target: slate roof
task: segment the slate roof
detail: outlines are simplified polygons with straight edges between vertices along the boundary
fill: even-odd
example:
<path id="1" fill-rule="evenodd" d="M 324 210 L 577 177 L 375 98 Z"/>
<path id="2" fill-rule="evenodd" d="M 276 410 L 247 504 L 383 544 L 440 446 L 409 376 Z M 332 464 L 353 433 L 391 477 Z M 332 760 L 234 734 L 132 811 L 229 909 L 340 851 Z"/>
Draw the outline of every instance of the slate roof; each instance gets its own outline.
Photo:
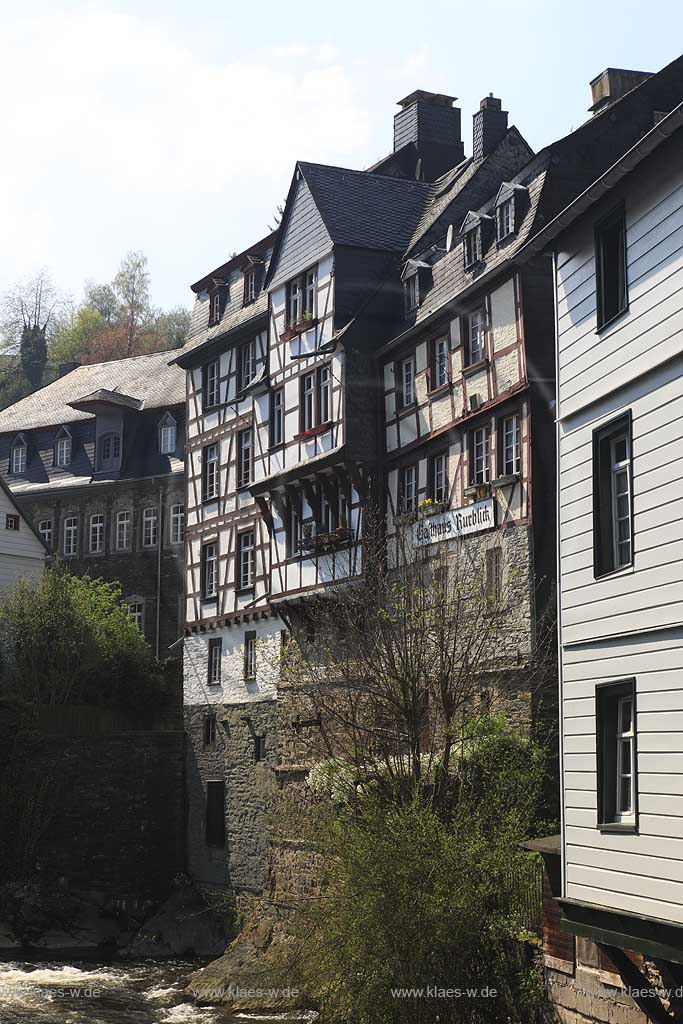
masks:
<path id="1" fill-rule="evenodd" d="M 185 373 L 176 365 L 168 365 L 174 351 L 163 351 L 152 354 L 81 366 L 0 412 L 0 434 L 57 425 L 92 418 L 92 413 L 76 410 L 69 404 L 101 390 L 119 392 L 143 403 L 142 408 L 147 409 L 185 405 Z"/>

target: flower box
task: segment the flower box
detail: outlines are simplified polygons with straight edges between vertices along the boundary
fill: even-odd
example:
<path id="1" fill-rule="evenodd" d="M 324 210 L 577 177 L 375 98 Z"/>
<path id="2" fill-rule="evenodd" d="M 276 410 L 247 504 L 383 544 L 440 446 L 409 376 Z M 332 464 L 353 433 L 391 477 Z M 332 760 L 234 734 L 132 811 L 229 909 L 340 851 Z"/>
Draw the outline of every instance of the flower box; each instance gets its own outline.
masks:
<path id="1" fill-rule="evenodd" d="M 301 321 L 298 323 L 287 328 L 280 336 L 280 340 L 285 342 L 299 336 L 311 328 L 317 325 L 319 319 L 315 318 L 312 318 Z"/>

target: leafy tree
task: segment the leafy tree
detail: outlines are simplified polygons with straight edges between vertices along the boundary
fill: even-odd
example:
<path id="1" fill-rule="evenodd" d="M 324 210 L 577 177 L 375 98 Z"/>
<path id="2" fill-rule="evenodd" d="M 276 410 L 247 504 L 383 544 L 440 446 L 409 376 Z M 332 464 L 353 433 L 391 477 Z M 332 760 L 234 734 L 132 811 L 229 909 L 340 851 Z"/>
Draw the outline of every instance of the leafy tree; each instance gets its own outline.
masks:
<path id="1" fill-rule="evenodd" d="M 189 333 L 191 318 L 190 311 L 181 305 L 166 312 L 158 311 L 153 322 L 152 334 L 156 341 L 156 348 L 161 349 L 172 349 L 180 347 L 186 342 Z"/>
<path id="2" fill-rule="evenodd" d="M 84 305 L 97 313 L 107 325 L 112 325 L 118 322 L 121 309 L 119 300 L 111 284 L 99 284 L 91 281 L 86 283 L 84 291 Z"/>
<path id="3" fill-rule="evenodd" d="M 62 325 L 55 336 L 50 349 L 50 358 L 57 363 L 76 361 L 86 361 L 91 350 L 97 342 L 98 337 L 106 326 L 106 322 L 102 315 L 94 308 L 87 306 L 81 306 L 69 322 Z"/>
<path id="4" fill-rule="evenodd" d="M 126 335 L 126 356 L 134 354 L 141 327 L 150 317 L 150 303 L 149 290 L 150 276 L 147 269 L 147 257 L 140 251 L 129 251 L 122 261 L 119 270 L 114 279 L 112 288 L 121 306 Z"/>

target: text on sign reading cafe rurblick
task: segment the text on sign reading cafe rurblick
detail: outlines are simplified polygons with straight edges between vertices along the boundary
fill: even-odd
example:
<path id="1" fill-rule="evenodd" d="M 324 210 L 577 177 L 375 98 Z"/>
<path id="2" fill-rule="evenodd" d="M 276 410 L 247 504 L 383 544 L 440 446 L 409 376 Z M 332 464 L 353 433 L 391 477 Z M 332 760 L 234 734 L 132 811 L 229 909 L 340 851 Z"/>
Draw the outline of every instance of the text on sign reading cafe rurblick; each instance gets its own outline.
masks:
<path id="1" fill-rule="evenodd" d="M 423 518 L 413 525 L 413 535 L 414 543 L 421 546 L 432 544 L 444 540 L 450 540 L 462 536 L 486 530 L 495 527 L 495 518 L 494 499 L 491 498 L 473 505 L 447 511 L 443 513 Z"/>

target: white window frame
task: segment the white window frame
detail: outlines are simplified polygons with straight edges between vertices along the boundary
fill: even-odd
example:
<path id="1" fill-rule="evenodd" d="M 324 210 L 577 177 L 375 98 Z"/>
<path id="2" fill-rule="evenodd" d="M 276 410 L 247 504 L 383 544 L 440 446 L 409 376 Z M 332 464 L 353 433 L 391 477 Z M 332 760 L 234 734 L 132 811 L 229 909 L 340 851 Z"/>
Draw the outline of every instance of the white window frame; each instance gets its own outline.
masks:
<path id="1" fill-rule="evenodd" d="M 513 203 L 512 198 L 508 198 L 499 204 L 496 209 L 497 240 L 500 241 L 512 234 L 514 230 Z"/>
<path id="2" fill-rule="evenodd" d="M 69 516 L 64 519 L 63 530 L 63 553 L 65 557 L 74 557 L 78 555 L 79 529 L 79 520 L 77 516 Z"/>
<path id="3" fill-rule="evenodd" d="M 100 554 L 104 552 L 105 548 L 105 517 L 103 513 L 93 513 L 89 519 L 89 554 Z"/>
<path id="4" fill-rule="evenodd" d="M 203 450 L 202 455 L 202 469 L 203 479 L 202 492 L 203 502 L 215 500 L 218 496 L 219 486 L 219 446 L 217 442 L 206 446 Z"/>
<path id="5" fill-rule="evenodd" d="M 244 272 L 243 302 L 245 305 L 254 301 L 256 296 L 256 276 L 254 268 Z"/>
<path id="6" fill-rule="evenodd" d="M 209 685 L 218 685 L 221 683 L 222 655 L 222 638 L 218 637 L 209 639 L 208 654 L 207 681 Z"/>
<path id="7" fill-rule="evenodd" d="M 479 235 L 480 231 L 479 227 L 475 227 L 465 233 L 464 244 L 464 260 L 466 268 L 473 266 L 480 260 L 480 239 Z"/>
<path id="8" fill-rule="evenodd" d="M 432 485 L 433 491 L 433 496 L 435 501 L 444 502 L 448 499 L 448 476 L 447 472 L 448 458 L 447 454 L 442 452 L 433 457 L 432 471 L 433 475 Z"/>
<path id="9" fill-rule="evenodd" d="M 272 392 L 270 407 L 270 414 L 271 418 L 270 427 L 270 447 L 279 447 L 284 441 L 284 388 L 278 388 Z"/>
<path id="10" fill-rule="evenodd" d="M 412 405 L 415 400 L 415 355 L 411 356 L 401 361 L 401 391 L 402 405 L 407 406 Z"/>
<path id="11" fill-rule="evenodd" d="M 218 359 L 207 364 L 204 371 L 203 406 L 206 409 L 212 409 L 219 405 L 220 395 L 220 367 Z"/>
<path id="12" fill-rule="evenodd" d="M 520 422 L 520 414 L 514 414 L 503 419 L 503 460 L 502 471 L 504 476 L 519 474 L 521 465 Z"/>
<path id="13" fill-rule="evenodd" d="M 631 564 L 632 558 L 632 547 L 631 524 L 632 519 L 631 496 L 631 458 L 629 433 L 625 431 L 612 438 L 610 442 L 610 463 L 611 523 L 614 563 L 614 568 L 618 569 Z M 615 452 L 616 446 L 623 442 L 625 446 L 626 454 L 624 460 L 617 460 Z M 626 499 L 626 509 L 625 513 L 619 510 L 619 498 Z M 625 544 L 627 548 L 627 555 L 624 559 L 620 555 L 620 550 Z M 620 525 L 625 525 L 624 536 L 620 540 L 619 531 Z M 625 490 L 622 485 L 621 481 L 625 481 Z"/>
<path id="14" fill-rule="evenodd" d="M 635 773 L 635 738 L 634 703 L 632 694 L 618 699 L 616 739 L 617 748 L 616 755 L 616 786 L 615 823 L 631 823 L 635 821 L 635 795 L 634 791 Z M 622 723 L 622 710 L 626 705 L 630 705 L 629 726 L 624 730 Z M 626 778 L 629 782 L 630 796 L 628 808 L 623 808 L 624 786 Z M 630 771 L 624 771 L 624 752 L 627 748 L 629 752 Z"/>
<path id="15" fill-rule="evenodd" d="M 306 432 L 314 429 L 316 422 L 316 376 L 315 372 L 309 372 L 304 375 L 302 379 L 302 432 Z"/>
<path id="16" fill-rule="evenodd" d="M 45 545 L 48 549 L 52 547 L 53 537 L 53 519 L 47 519 L 39 522 L 38 529 L 40 535 Z"/>
<path id="17" fill-rule="evenodd" d="M 468 365 L 473 365 L 484 360 L 486 355 L 486 316 L 484 308 L 480 307 L 469 314 L 467 318 L 467 347 Z"/>
<path id="18" fill-rule="evenodd" d="M 253 432 L 252 428 L 247 428 L 239 432 L 238 437 L 238 488 L 244 488 L 249 486 L 253 481 Z"/>
<path id="19" fill-rule="evenodd" d="M 121 434 L 116 432 L 110 432 L 100 437 L 98 443 L 98 469 L 103 471 L 120 468 L 121 462 Z M 109 454 L 105 454 L 108 448 Z"/>
<path id="20" fill-rule="evenodd" d="M 418 276 L 417 272 L 407 277 L 405 281 L 405 296 L 406 312 L 409 313 L 417 309 L 419 301 Z"/>
<path id="21" fill-rule="evenodd" d="M 257 639 L 255 631 L 248 631 L 245 633 L 244 646 L 244 676 L 245 680 L 252 681 L 256 679 L 257 664 L 256 655 L 256 643 Z"/>
<path id="22" fill-rule="evenodd" d="M 124 551 L 130 549 L 132 514 L 130 510 L 121 510 L 117 512 L 116 521 L 116 539 L 115 546 L 117 551 Z"/>
<path id="23" fill-rule="evenodd" d="M 409 514 L 415 511 L 417 507 L 418 479 L 417 466 L 413 464 L 401 468 L 401 503 L 400 501 L 401 511 L 405 514 Z"/>
<path id="24" fill-rule="evenodd" d="M 218 545 L 217 541 L 212 541 L 203 545 L 201 551 L 201 557 L 202 563 L 201 567 L 202 595 L 202 599 L 212 599 L 216 597 L 218 586 Z"/>
<path id="25" fill-rule="evenodd" d="M 128 609 L 128 613 L 130 618 L 144 636 L 145 618 L 145 602 L 143 598 L 137 597 L 131 597 L 126 599 L 126 604 Z"/>
<path id="26" fill-rule="evenodd" d="M 185 508 L 183 503 L 178 503 L 171 506 L 169 523 L 170 531 L 170 544 L 181 544 L 184 542 L 185 526 Z"/>
<path id="27" fill-rule="evenodd" d="M 15 475 L 23 474 L 26 470 L 27 462 L 27 446 L 24 444 L 17 444 L 12 447 L 11 463 L 12 465 L 11 473 Z"/>
<path id="28" fill-rule="evenodd" d="M 177 441 L 177 425 L 175 421 L 170 418 L 160 425 L 159 432 L 159 450 L 161 455 L 170 455 L 176 453 Z"/>
<path id="29" fill-rule="evenodd" d="M 57 439 L 55 445 L 55 466 L 59 468 L 65 468 L 71 464 L 72 440 L 70 436 L 62 436 Z"/>
<path id="30" fill-rule="evenodd" d="M 450 354 L 449 349 L 449 343 L 447 338 L 439 338 L 434 345 L 434 388 L 439 388 L 445 386 L 449 380 L 449 358 Z"/>
<path id="31" fill-rule="evenodd" d="M 254 380 L 256 376 L 256 339 L 251 339 L 241 346 L 239 352 L 239 377 L 240 391 L 245 390 Z"/>
<path id="32" fill-rule="evenodd" d="M 221 311 L 221 298 L 220 289 L 217 288 L 210 296 L 210 307 L 209 326 L 212 326 L 219 322 Z"/>
<path id="33" fill-rule="evenodd" d="M 488 426 L 482 426 L 472 431 L 472 484 L 487 484 L 490 480 L 490 432 Z"/>
<path id="34" fill-rule="evenodd" d="M 255 562 L 256 558 L 255 543 L 255 530 L 251 528 L 239 533 L 237 546 L 238 568 L 238 590 L 247 590 L 253 588 L 255 579 Z"/>
<path id="35" fill-rule="evenodd" d="M 159 511 L 157 506 L 144 508 L 142 518 L 142 544 L 143 548 L 152 548 L 156 547 L 158 543 L 159 528 Z"/>
<path id="36" fill-rule="evenodd" d="M 318 386 L 319 420 L 320 424 L 329 423 L 332 417 L 332 375 L 330 366 L 326 364 L 320 367 L 318 373 Z"/>

